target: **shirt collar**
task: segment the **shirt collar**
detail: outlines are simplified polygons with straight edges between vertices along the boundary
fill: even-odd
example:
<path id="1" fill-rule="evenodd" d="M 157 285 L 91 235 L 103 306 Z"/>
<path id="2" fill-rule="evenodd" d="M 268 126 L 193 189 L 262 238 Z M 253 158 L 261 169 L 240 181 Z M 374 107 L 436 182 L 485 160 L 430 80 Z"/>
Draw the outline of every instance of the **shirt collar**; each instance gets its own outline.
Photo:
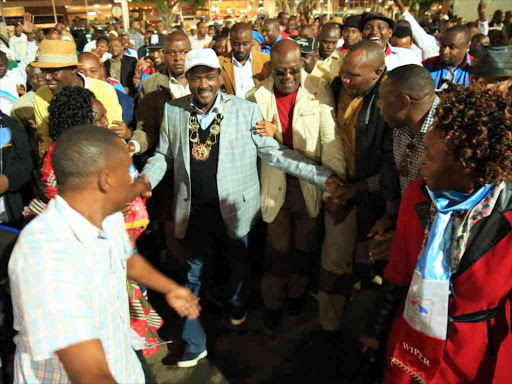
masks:
<path id="1" fill-rule="evenodd" d="M 233 64 L 238 67 L 243 67 L 248 63 L 252 65 L 252 53 L 250 53 L 249 57 L 244 65 L 243 65 L 236 59 L 234 55 L 232 56 Z"/>
<path id="2" fill-rule="evenodd" d="M 184 88 L 188 88 L 189 86 L 187 81 L 187 85 L 185 86 L 175 78 L 173 76 L 169 76 L 169 79 L 171 83 L 182 86 Z"/>
<path id="3" fill-rule="evenodd" d="M 429 128 L 432 124 L 437 110 L 437 106 L 438 106 L 440 102 L 440 98 L 436 95 L 435 94 L 435 98 L 431 108 L 428 113 L 421 128 L 420 133 L 425 134 Z"/>
<path id="4" fill-rule="evenodd" d="M 104 232 L 96 227 L 83 216 L 71 207 L 61 196 L 57 195 L 49 204 L 53 204 L 59 213 L 61 215 L 72 230 L 80 242 L 87 246 L 91 246 L 95 247 L 95 241 L 101 237 L 105 238 Z"/>
<path id="5" fill-rule="evenodd" d="M 84 88 L 89 89 L 89 83 L 87 77 L 86 77 L 82 74 L 80 72 L 76 72 L 78 76 L 79 76 L 83 79 L 84 83 Z"/>
<path id="6" fill-rule="evenodd" d="M 206 113 L 205 113 L 195 104 L 195 100 L 192 96 L 192 101 L 190 105 L 191 110 L 196 112 L 200 115 L 206 116 L 207 115 L 212 114 L 216 114 L 218 111 L 219 106 L 221 97 L 220 96 L 221 92 L 219 91 L 217 95 L 214 103 L 211 109 Z"/>
<path id="7" fill-rule="evenodd" d="M 384 52 L 385 56 L 389 56 L 391 53 L 395 53 L 394 52 L 391 45 L 388 43 Z"/>

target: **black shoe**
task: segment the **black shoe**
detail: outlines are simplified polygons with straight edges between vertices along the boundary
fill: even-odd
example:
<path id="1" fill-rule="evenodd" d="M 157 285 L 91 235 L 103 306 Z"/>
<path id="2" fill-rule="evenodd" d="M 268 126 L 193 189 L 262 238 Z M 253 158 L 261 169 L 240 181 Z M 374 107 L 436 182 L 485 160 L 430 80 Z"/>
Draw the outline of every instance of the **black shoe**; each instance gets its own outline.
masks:
<path id="1" fill-rule="evenodd" d="M 288 298 L 288 307 L 287 305 L 288 312 L 288 316 L 293 319 L 297 319 L 303 315 L 304 311 L 305 298 L 304 297 L 301 297 L 297 298 Z"/>
<path id="2" fill-rule="evenodd" d="M 247 309 L 244 307 L 240 307 L 234 306 L 232 307 L 231 316 L 231 324 L 236 326 L 240 325 L 244 323 L 247 317 Z"/>
<path id="3" fill-rule="evenodd" d="M 263 328 L 266 333 L 272 336 L 279 325 L 282 315 L 282 310 L 271 310 L 265 309 L 263 315 Z"/>

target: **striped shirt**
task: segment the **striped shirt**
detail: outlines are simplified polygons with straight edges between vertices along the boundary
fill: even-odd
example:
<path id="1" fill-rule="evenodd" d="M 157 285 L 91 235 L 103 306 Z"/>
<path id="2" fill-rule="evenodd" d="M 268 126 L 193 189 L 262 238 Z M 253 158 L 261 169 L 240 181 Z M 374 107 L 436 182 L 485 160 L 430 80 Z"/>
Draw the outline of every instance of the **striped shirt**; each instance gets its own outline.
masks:
<path id="1" fill-rule="evenodd" d="M 144 383 L 144 375 L 139 361 L 132 346 L 128 300 L 126 288 L 126 261 L 133 251 L 124 226 L 123 216 L 119 213 L 107 217 L 102 224 L 103 230 L 98 229 L 71 207 L 58 195 L 48 203 L 48 209 L 32 221 L 22 232 L 14 249 L 9 265 L 9 273 L 14 313 L 14 328 L 19 332 L 15 339 L 16 346 L 15 365 L 15 382 L 40 383 L 68 383 L 69 379 L 55 352 L 80 342 L 97 339 L 101 341 L 110 370 L 115 380 L 120 383 Z"/>

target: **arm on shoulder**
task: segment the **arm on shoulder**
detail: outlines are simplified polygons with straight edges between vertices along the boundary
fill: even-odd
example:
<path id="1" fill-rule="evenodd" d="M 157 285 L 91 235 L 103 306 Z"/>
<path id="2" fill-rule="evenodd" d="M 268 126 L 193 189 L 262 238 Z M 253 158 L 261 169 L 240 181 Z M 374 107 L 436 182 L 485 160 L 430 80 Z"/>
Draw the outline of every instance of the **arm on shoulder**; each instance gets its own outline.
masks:
<path id="1" fill-rule="evenodd" d="M 105 384 L 114 384 L 116 383 L 109 369 L 104 350 L 99 339 L 94 339 L 78 343 L 63 349 L 57 351 L 56 353 L 64 367 L 72 383 L 77 384 L 86 384 L 90 383 Z"/>

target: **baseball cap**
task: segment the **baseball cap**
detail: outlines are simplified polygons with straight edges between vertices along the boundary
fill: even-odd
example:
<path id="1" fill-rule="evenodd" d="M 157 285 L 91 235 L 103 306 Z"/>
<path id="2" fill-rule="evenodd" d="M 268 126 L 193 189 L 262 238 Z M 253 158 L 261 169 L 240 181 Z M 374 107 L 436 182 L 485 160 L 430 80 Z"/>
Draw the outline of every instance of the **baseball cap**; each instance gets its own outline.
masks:
<path id="1" fill-rule="evenodd" d="M 302 54 L 308 54 L 312 52 L 318 52 L 319 46 L 319 42 L 315 39 L 311 37 L 297 36 L 290 36 L 289 39 L 296 41 L 296 42 L 299 46 Z"/>
<path id="2" fill-rule="evenodd" d="M 188 52 L 186 56 L 185 62 L 185 66 L 184 70 L 185 74 L 191 69 L 197 66 L 205 66 L 209 67 L 213 69 L 220 69 L 220 66 L 218 58 L 214 50 L 210 48 L 197 48 Z"/>
<path id="3" fill-rule="evenodd" d="M 155 49 L 160 50 L 158 49 L 163 49 L 163 45 L 161 41 L 160 35 L 156 34 L 152 34 L 150 37 L 149 45 L 146 47 L 149 49 Z"/>

